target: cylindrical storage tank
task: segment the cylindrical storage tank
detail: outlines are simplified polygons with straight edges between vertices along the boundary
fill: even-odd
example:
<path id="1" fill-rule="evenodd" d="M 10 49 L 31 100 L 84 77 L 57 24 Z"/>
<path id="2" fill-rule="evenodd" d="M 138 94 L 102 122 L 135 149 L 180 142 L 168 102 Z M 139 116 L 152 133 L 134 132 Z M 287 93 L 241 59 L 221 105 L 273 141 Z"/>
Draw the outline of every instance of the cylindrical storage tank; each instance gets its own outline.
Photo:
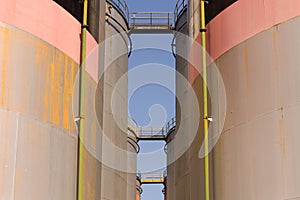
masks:
<path id="1" fill-rule="evenodd" d="M 104 157 L 102 169 L 101 186 L 101 199 L 113 200 L 122 199 L 127 196 L 127 156 L 119 152 L 127 152 L 127 130 L 128 122 L 127 95 L 128 91 L 127 82 L 128 60 L 128 36 L 126 31 L 128 31 L 128 10 L 125 1 L 121 0 L 108 0 L 106 4 L 105 48 L 104 66 L 104 70 L 101 74 L 100 80 L 103 81 L 103 123 L 102 127 L 104 136 L 108 139 L 103 141 L 102 156 Z M 114 149 L 107 148 L 108 141 Z M 122 84 L 117 85 L 119 80 L 123 80 Z M 109 159 L 111 163 L 106 163 L 105 158 Z"/>
<path id="2" fill-rule="evenodd" d="M 136 200 L 141 200 L 141 195 L 143 191 L 141 186 L 141 182 L 140 177 L 137 176 L 136 179 Z"/>
<path id="3" fill-rule="evenodd" d="M 197 84 L 192 84 L 189 80 L 191 75 L 194 71 L 191 67 L 191 62 L 189 64 L 190 50 L 193 40 L 198 36 L 200 27 L 199 20 L 200 14 L 199 10 L 200 0 L 194 0 L 186 1 L 179 0 L 176 6 L 175 13 L 175 29 L 177 32 L 175 36 L 176 42 L 176 94 L 177 98 L 176 109 L 176 131 L 170 135 L 173 137 L 168 137 L 167 153 L 168 157 L 168 180 L 167 185 L 168 195 L 168 199 L 177 200 L 185 199 L 190 200 L 198 199 L 204 197 L 204 186 L 203 188 L 204 175 L 200 170 L 196 170 L 203 166 L 203 160 L 199 159 L 196 150 L 201 145 L 196 145 L 200 143 L 202 132 L 201 123 L 198 130 L 198 134 L 192 133 L 191 126 L 191 121 L 197 119 L 192 119 L 190 113 L 193 112 L 197 112 L 197 108 L 191 105 L 192 90 L 198 91 L 196 92 L 198 99 L 202 98 L 198 94 L 202 94 L 202 83 L 197 81 Z M 182 143 L 178 142 L 171 143 L 174 138 L 178 137 L 178 134 L 183 134 L 183 137 L 186 141 Z M 178 154 L 181 148 L 185 150 L 182 154 Z M 196 56 L 200 58 L 201 54 Z M 202 111 L 202 105 L 199 106 Z M 189 143 L 190 140 L 195 142 Z M 190 145 L 186 147 L 185 145 Z"/>
<path id="4" fill-rule="evenodd" d="M 176 105 L 176 116 L 177 126 L 183 127 L 183 129 L 188 130 L 188 122 L 186 117 L 188 114 L 188 99 L 185 92 L 179 92 L 188 90 L 188 87 L 186 83 L 180 82 L 180 76 L 182 76 L 186 79 L 188 79 L 188 64 L 186 60 L 187 55 L 187 51 L 189 44 L 186 37 L 188 33 L 188 29 L 187 18 L 188 14 L 186 1 L 179 0 L 176 5 L 175 12 L 174 11 L 175 22 L 174 26 L 176 32 L 174 36 L 174 40 L 176 45 L 176 49 L 175 53 L 176 57 L 176 94 L 177 98 Z M 167 161 L 168 181 L 166 185 L 168 189 L 168 198 L 173 200 L 182 199 L 187 199 L 187 193 L 180 189 L 181 188 L 189 187 L 189 177 L 186 176 L 187 166 L 182 165 L 181 163 L 186 163 L 188 158 L 186 152 L 178 159 L 175 152 L 178 147 L 173 139 L 175 138 L 175 131 L 168 134 L 167 141 Z M 178 99 L 183 99 L 185 100 L 179 103 Z"/>
<path id="5" fill-rule="evenodd" d="M 183 155 L 175 161 L 175 191 L 178 191 L 175 199 L 186 199 L 190 200 L 199 199 L 205 199 L 205 182 L 204 163 L 204 159 L 199 157 L 199 153 L 203 140 L 203 81 L 202 76 L 197 73 L 202 71 L 198 68 L 201 64 L 202 49 L 199 50 L 201 43 L 197 40 L 200 34 L 200 4 L 201 0 L 187 0 L 187 11 L 186 18 L 182 19 L 186 21 L 186 28 L 184 34 L 185 40 L 187 40 L 189 44 L 183 47 L 178 51 L 184 51 L 186 64 L 184 68 L 185 77 L 190 85 L 187 88 L 195 93 L 197 102 L 192 102 L 192 95 L 184 97 L 188 103 L 186 108 L 177 107 L 177 112 L 178 113 L 183 112 L 187 112 L 186 116 L 189 117 L 185 122 L 186 126 L 184 134 L 191 139 L 191 142 Z M 196 130 L 192 130 L 192 127 L 195 126 L 195 120 L 189 116 L 193 112 L 199 112 L 199 118 Z M 213 187 L 212 176 L 210 176 L 210 187 Z M 212 200 L 213 198 L 213 193 L 211 189 L 210 194 Z M 210 157 L 210 169 L 212 169 L 212 163 Z M 192 52 L 196 45 L 197 52 Z M 176 120 L 182 120 L 178 123 L 182 123 L 183 118 L 179 119 Z M 183 86 L 177 85 L 178 89 Z M 176 84 L 182 84 L 179 82 Z M 179 112 L 178 109 L 182 109 Z"/>
<path id="6" fill-rule="evenodd" d="M 76 117 L 76 105 L 73 109 L 72 101 L 78 98 L 74 87 L 78 72 L 80 60 L 80 51 L 81 43 L 80 39 L 81 23 L 75 19 L 83 14 L 77 1 L 61 6 L 64 1 L 42 1 L 38 0 L 8 1 L 0 1 L 0 71 L 1 77 L 0 88 L 0 118 L 2 122 L 0 126 L 0 165 L 1 170 L 0 177 L 1 192 L 0 199 L 55 199 L 59 200 L 76 199 L 77 189 L 77 153 L 78 139 L 74 117 Z M 85 162 L 89 163 L 85 169 L 82 185 L 84 189 L 89 188 L 90 194 L 84 193 L 86 199 L 100 199 L 100 192 L 101 164 L 85 150 Z M 95 65 L 86 75 L 87 95 L 97 86 L 97 74 L 92 72 L 99 66 Z M 98 45 L 95 37 L 87 33 L 87 52 Z M 87 120 L 86 124 L 90 129 L 90 135 L 95 135 L 98 131 L 92 121 Z M 93 107 L 86 110 L 85 118 L 93 118 L 91 109 L 95 111 Z M 93 105 L 94 96 L 93 98 L 87 98 L 87 104 Z M 99 13 L 93 13 L 95 19 L 99 22 Z"/>
<path id="7" fill-rule="evenodd" d="M 298 155 L 300 148 L 299 121 L 300 117 L 300 73 L 299 69 L 300 59 L 299 55 L 300 33 L 300 1 L 292 0 L 288 2 L 277 0 L 238 0 L 208 23 L 208 38 L 209 52 L 215 60 L 223 79 L 227 95 L 227 115 L 222 134 L 213 151 L 214 169 L 214 192 L 216 200 L 234 200 L 243 199 L 247 200 L 258 199 L 270 200 L 299 199 L 300 195 L 300 159 Z"/>
<path id="8" fill-rule="evenodd" d="M 137 170 L 137 153 L 139 152 L 140 148 L 138 144 L 137 135 L 138 137 L 138 130 L 136 122 L 132 119 L 129 119 L 128 132 L 127 140 L 128 160 L 127 182 L 127 198 L 128 200 L 133 199 L 135 199 L 137 195 L 137 176 L 136 178 Z"/>
<path id="9" fill-rule="evenodd" d="M 165 151 L 167 155 L 167 164 L 168 162 L 167 169 L 167 179 L 165 183 L 165 189 L 164 187 L 165 194 L 165 198 L 166 198 L 168 192 L 168 199 L 175 199 L 175 163 L 173 162 L 175 154 L 174 150 L 174 146 L 176 146 L 172 143 L 170 143 L 175 136 L 176 132 L 176 130 L 175 123 L 171 125 L 172 124 L 168 123 L 167 128 L 167 133 L 166 142 Z M 175 120 L 176 120 L 176 118 L 172 119 Z"/>
<path id="10" fill-rule="evenodd" d="M 227 97 L 227 114 L 222 133 L 216 145 L 210 155 L 210 199 L 221 200 L 234 200 L 243 199 L 247 200 L 258 199 L 299 199 L 300 183 L 299 171 L 300 160 L 296 153 L 300 150 L 298 129 L 297 122 L 300 117 L 299 96 L 300 75 L 298 67 L 300 60 L 298 55 L 300 40 L 298 36 L 300 32 L 300 1 L 293 0 L 288 3 L 277 0 L 267 0 L 263 1 L 255 0 L 221 1 L 212 1 L 206 6 L 207 22 L 207 49 L 218 68 L 223 79 Z M 198 159 L 198 154 L 202 141 L 202 122 L 201 120 L 198 134 L 188 153 L 188 162 L 180 162 L 181 158 L 175 162 L 175 190 L 179 190 L 187 196 L 181 198 L 175 197 L 175 199 L 204 199 L 204 166 L 202 161 Z M 189 71 L 189 80 L 193 85 L 201 104 L 202 88 L 202 79 Z M 188 185 L 177 184 L 177 173 L 190 178 Z M 201 44 L 201 35 L 188 34 Z M 190 30 L 192 25 L 198 20 L 188 18 Z M 185 168 L 189 168 L 181 172 L 177 170 Z M 209 105 L 209 110 L 215 105 Z"/>
<path id="11" fill-rule="evenodd" d="M 166 177 L 164 181 L 165 181 L 164 189 L 163 187 L 162 192 L 164 196 L 164 200 L 167 200 L 167 190 L 166 186 L 167 182 L 167 178 Z"/>

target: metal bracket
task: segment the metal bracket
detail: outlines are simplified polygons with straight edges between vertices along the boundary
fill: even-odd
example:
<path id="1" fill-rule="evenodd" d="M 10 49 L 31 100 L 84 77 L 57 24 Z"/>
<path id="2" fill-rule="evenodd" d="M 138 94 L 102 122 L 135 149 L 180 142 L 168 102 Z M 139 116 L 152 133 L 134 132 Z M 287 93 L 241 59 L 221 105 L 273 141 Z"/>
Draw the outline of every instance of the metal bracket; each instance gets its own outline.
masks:
<path id="1" fill-rule="evenodd" d="M 206 117 L 203 118 L 211 122 L 213 121 L 213 118 L 211 117 L 206 116 Z"/>
<path id="2" fill-rule="evenodd" d="M 74 118 L 74 122 L 77 122 L 81 120 L 81 119 L 85 119 L 85 117 L 83 116 L 78 116 Z"/>

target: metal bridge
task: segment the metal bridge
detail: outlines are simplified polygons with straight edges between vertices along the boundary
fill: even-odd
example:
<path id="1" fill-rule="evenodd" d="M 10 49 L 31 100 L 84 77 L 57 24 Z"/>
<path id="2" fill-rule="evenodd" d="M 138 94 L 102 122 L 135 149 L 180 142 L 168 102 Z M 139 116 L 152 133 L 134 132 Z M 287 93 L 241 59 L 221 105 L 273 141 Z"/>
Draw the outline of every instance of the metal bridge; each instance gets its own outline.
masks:
<path id="1" fill-rule="evenodd" d="M 130 29 L 129 34 L 135 34 L 133 33 L 140 34 L 157 34 L 168 33 L 168 34 L 173 32 L 173 28 L 172 24 L 173 20 L 173 13 L 171 12 L 131 12 L 130 15 Z"/>
<path id="2" fill-rule="evenodd" d="M 174 28 L 179 15 L 180 16 L 186 8 L 187 6 L 186 0 L 178 0 L 177 4 L 176 4 L 174 13 L 170 12 L 136 12 L 126 13 L 126 18 L 128 19 L 129 29 L 128 33 L 130 42 L 130 50 L 129 57 L 132 49 L 132 44 L 130 38 L 130 34 L 174 34 Z M 129 117 L 128 124 L 128 130 L 133 133 L 136 138 L 137 142 L 143 140 L 151 140 L 149 141 L 158 140 L 164 141 L 167 143 L 168 136 L 176 130 L 176 119 L 172 118 L 165 126 L 156 127 L 152 126 L 138 126 L 135 120 Z M 161 184 L 165 185 L 167 176 L 166 170 L 162 173 L 151 173 L 137 174 L 137 180 L 139 180 L 141 185 L 144 184 Z M 166 150 L 166 144 L 165 146 L 165 152 Z"/>
<path id="3" fill-rule="evenodd" d="M 174 28 L 178 18 L 183 12 L 186 9 L 187 5 L 187 0 L 178 0 L 175 6 L 175 8 L 174 12 L 134 12 L 128 13 L 127 19 L 129 20 L 130 28 L 129 35 L 134 33 L 139 34 L 159 34 L 168 33 L 166 34 L 174 33 Z"/>
<path id="4" fill-rule="evenodd" d="M 139 140 L 162 140 L 166 142 L 167 142 L 167 139 L 168 135 L 174 132 L 176 128 L 176 122 L 175 117 L 170 120 L 166 125 L 166 126 L 161 127 L 147 126 L 138 126 L 136 121 L 133 119 L 129 117 L 128 120 L 128 129 L 132 135 L 133 134 L 136 138 L 137 140 L 136 145 Z M 142 173 L 144 174 L 138 173 L 137 176 L 137 180 L 139 180 L 140 184 L 161 184 L 165 185 L 167 174 L 165 170 L 163 173 Z"/>
<path id="5" fill-rule="evenodd" d="M 175 118 L 173 118 L 168 122 L 166 126 L 161 127 L 149 126 L 138 126 L 136 122 L 131 118 L 129 118 L 128 121 L 128 130 L 135 134 L 136 137 L 138 141 L 143 140 L 161 140 L 166 141 L 169 134 L 176 130 L 176 122 Z"/>
<path id="6" fill-rule="evenodd" d="M 164 173 L 148 173 L 142 174 L 138 173 L 137 175 L 137 179 L 139 180 L 141 184 L 165 184 L 166 176 L 167 178 L 166 173 L 166 171 L 162 172 Z"/>

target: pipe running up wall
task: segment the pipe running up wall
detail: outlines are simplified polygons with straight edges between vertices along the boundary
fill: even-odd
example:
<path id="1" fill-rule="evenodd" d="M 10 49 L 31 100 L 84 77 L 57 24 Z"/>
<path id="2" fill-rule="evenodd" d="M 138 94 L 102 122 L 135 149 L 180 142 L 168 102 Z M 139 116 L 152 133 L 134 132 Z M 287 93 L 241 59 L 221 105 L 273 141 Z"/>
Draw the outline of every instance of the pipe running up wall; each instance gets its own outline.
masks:
<path id="1" fill-rule="evenodd" d="M 224 127 L 220 138 L 210 155 L 210 199 L 221 200 L 283 199 L 299 199 L 299 172 L 300 160 L 297 155 L 299 148 L 298 120 L 300 116 L 299 103 L 299 58 L 298 54 L 299 40 L 299 19 L 300 13 L 298 0 L 287 3 L 277 0 L 273 1 L 269 0 L 261 1 L 239 0 L 223 11 L 208 23 L 208 46 L 214 57 L 223 79 L 227 95 L 227 115 Z M 203 139 L 200 131 L 197 136 L 189 151 L 169 167 L 174 173 L 169 174 L 168 180 L 173 178 L 174 188 L 168 187 L 168 194 L 176 193 L 174 199 L 205 199 L 204 170 L 204 162 L 198 159 L 198 152 Z M 202 100 L 202 79 L 187 71 L 187 75 L 194 78 L 191 81 L 199 99 Z M 201 35 L 193 35 L 195 19 L 188 17 L 191 36 L 196 36 L 197 41 L 201 42 Z M 168 146 L 168 156 L 172 153 Z M 191 12 L 190 16 L 194 16 L 195 12 Z M 203 129 L 200 123 L 199 130 Z M 252 16 L 255 10 L 256 15 Z"/>

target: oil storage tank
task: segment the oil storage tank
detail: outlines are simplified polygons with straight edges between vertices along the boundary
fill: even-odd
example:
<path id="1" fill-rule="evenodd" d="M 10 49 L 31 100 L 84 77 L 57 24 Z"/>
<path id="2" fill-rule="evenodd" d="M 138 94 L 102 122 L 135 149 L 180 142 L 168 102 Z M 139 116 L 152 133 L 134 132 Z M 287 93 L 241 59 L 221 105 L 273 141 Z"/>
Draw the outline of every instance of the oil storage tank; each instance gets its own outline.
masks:
<path id="1" fill-rule="evenodd" d="M 127 197 L 127 190 L 131 194 L 131 198 L 135 199 L 135 192 L 130 192 L 135 190 L 135 180 L 136 174 L 131 174 L 132 179 L 128 178 L 129 174 L 127 173 L 128 161 L 127 151 L 132 152 L 128 147 L 127 137 L 129 137 L 127 129 L 128 125 L 127 92 L 128 94 L 127 83 L 128 59 L 128 37 L 127 32 L 129 28 L 128 22 L 129 12 L 125 1 L 121 0 L 107 0 L 106 5 L 105 45 L 104 68 L 98 80 L 103 81 L 103 126 L 102 124 L 103 135 L 107 140 L 102 140 L 103 144 L 102 149 L 103 164 L 101 182 L 102 182 L 101 187 L 101 198 L 113 200 L 118 199 L 123 199 Z M 132 180 L 132 190 L 128 190 L 127 183 L 128 180 Z M 119 80 L 123 80 L 122 84 L 117 84 Z M 105 146 L 109 143 L 111 146 Z M 107 162 L 104 158 L 108 158 Z"/>
<path id="2" fill-rule="evenodd" d="M 128 161 L 127 168 L 127 199 L 137 199 L 140 195 L 140 190 L 141 190 L 140 186 L 140 182 L 137 178 L 137 153 L 139 152 L 140 148 L 138 144 L 138 126 L 136 122 L 131 118 L 129 118 L 128 126 L 127 147 L 128 154 L 127 161 Z"/>
<path id="3" fill-rule="evenodd" d="M 187 35 L 188 30 L 187 21 L 187 8 L 186 1 L 178 1 L 175 7 L 174 18 L 174 27 L 176 31 L 174 35 L 173 43 L 177 45 L 175 49 L 173 44 L 173 53 L 176 59 L 176 82 L 178 82 L 179 78 L 179 74 L 187 79 L 188 77 L 188 73 L 187 69 L 188 63 L 181 54 L 186 55 L 187 49 L 187 42 L 184 36 Z M 176 189 L 181 187 L 177 181 L 179 179 L 186 183 L 186 178 L 184 181 L 185 173 L 178 174 L 177 170 L 179 169 L 178 164 L 180 162 L 185 162 L 186 154 L 182 155 L 181 161 L 175 161 L 175 153 L 176 143 L 172 142 L 175 136 L 175 130 L 169 132 L 169 129 L 168 131 L 166 143 L 167 151 L 167 173 L 166 192 L 169 199 L 178 199 L 179 195 L 179 191 L 182 195 L 182 191 Z M 177 127 L 181 126 L 187 128 L 187 120 L 183 121 L 181 116 L 188 114 L 188 109 L 179 109 L 182 107 L 187 107 L 187 98 L 183 93 L 181 97 L 185 101 L 180 103 L 178 102 L 179 96 L 179 91 L 187 89 L 185 84 L 180 84 L 176 83 L 176 95 L 178 97 L 176 103 L 176 115 Z"/>
<path id="4" fill-rule="evenodd" d="M 202 132 L 201 131 L 201 121 L 196 122 L 199 126 L 198 131 L 190 127 L 195 126 L 195 118 L 191 117 L 191 113 L 197 111 L 198 107 L 202 106 L 201 101 L 197 102 L 197 107 L 192 106 L 191 101 L 193 97 L 192 93 L 195 91 L 195 95 L 197 95 L 197 99 L 201 99 L 202 95 L 201 82 L 202 80 L 200 76 L 194 83 L 190 83 L 190 78 L 194 71 L 189 60 L 191 46 L 199 34 L 200 22 L 200 8 L 199 10 L 200 0 L 190 1 L 185 1 L 179 0 L 176 5 L 174 14 L 175 20 L 174 26 L 176 33 L 174 37 L 176 42 L 176 95 L 177 99 L 176 106 L 176 130 L 171 130 L 167 138 L 168 178 L 166 190 L 168 195 L 168 199 L 197 199 L 204 197 L 204 187 L 202 179 L 204 175 L 203 171 L 199 170 L 203 165 L 203 160 L 198 158 L 197 148 L 200 148 Z M 184 142 L 179 138 L 183 137 Z M 179 152 L 181 148 L 184 152 Z"/>
<path id="5" fill-rule="evenodd" d="M 1 199 L 76 199 L 77 165 L 77 133 L 73 115 L 72 100 L 75 78 L 79 68 L 80 52 L 80 22 L 59 4 L 54 1 L 1 1 L 0 12 L 1 29 L 0 33 L 1 91 L 1 118 L 5 123 L 0 124 L 1 144 L 1 155 L 0 163 L 1 173 L 0 177 L 1 187 Z M 89 49 L 98 44 L 90 33 L 87 40 L 90 42 Z M 76 3 L 73 11 L 80 16 L 80 9 L 76 9 Z"/>
<path id="6" fill-rule="evenodd" d="M 1 154 L 0 163 L 0 199 L 76 199 L 77 192 L 78 154 L 78 138 L 76 120 L 77 116 L 78 94 L 77 82 L 80 61 L 82 6 L 78 1 L 53 0 L 15 1 L 5 1 L 0 1 L 0 58 L 1 90 L 0 117 L 3 123 L 0 124 L 0 150 Z M 127 54 L 110 66 L 102 77 L 100 72 L 104 70 L 105 63 L 104 59 L 105 55 L 100 52 L 97 58 L 92 58 L 95 64 L 87 66 L 86 80 L 85 129 L 86 135 L 84 139 L 90 142 L 91 146 L 84 149 L 82 189 L 83 188 L 83 199 L 122 199 L 127 193 L 126 184 L 126 172 L 121 172 L 108 169 L 89 148 L 104 154 L 102 141 L 94 139 L 99 137 L 100 129 L 109 130 L 112 140 L 119 144 L 125 149 L 127 148 L 127 131 L 123 135 L 110 118 L 110 109 L 111 88 L 119 77 L 127 71 Z M 119 7 L 113 7 L 114 11 L 108 10 L 112 3 L 103 1 L 90 0 L 89 4 L 87 44 L 87 55 L 112 34 L 119 33 L 106 20 L 106 11 L 111 13 L 127 29 L 127 20 Z M 127 107 L 127 85 L 125 84 L 121 94 L 123 106 Z M 121 115 L 124 126 L 127 130 L 127 108 Z M 121 48 L 111 41 L 110 52 L 114 52 L 112 48 Z M 127 53 L 127 40 L 123 45 Z M 99 87 L 103 89 L 99 93 L 95 92 Z"/>
<path id="7" fill-rule="evenodd" d="M 298 1 L 285 2 L 278 0 L 267 0 L 263 1 L 255 0 L 210 1 L 206 8 L 206 28 L 207 50 L 220 72 L 225 87 L 227 99 L 227 110 L 225 123 L 220 137 L 213 150 L 209 153 L 210 161 L 210 199 L 220 200 L 255 199 L 298 199 L 300 195 L 299 169 L 300 161 L 297 155 L 299 148 L 299 138 L 297 122 L 300 117 L 299 98 L 299 89 L 300 75 L 298 67 L 300 61 L 297 55 L 299 40 L 300 7 Z M 174 192 L 182 197 L 177 196 L 173 199 L 204 199 L 204 168 L 203 161 L 197 157 L 201 146 L 203 134 L 201 120 L 199 126 L 197 137 L 187 152 L 187 159 L 183 156 L 174 163 L 175 176 L 174 185 Z M 189 27 L 188 35 L 201 44 L 201 36 L 194 33 L 198 28 L 199 19 L 191 17 L 199 11 L 192 11 L 187 20 Z M 188 70 L 189 80 L 197 94 L 201 109 L 201 76 L 195 76 L 195 72 Z M 187 1 L 187 9 L 191 8 L 194 2 L 199 5 L 197 1 Z M 210 109 L 215 105 L 208 105 Z M 178 177 L 185 177 L 186 181 Z"/>
<path id="8" fill-rule="evenodd" d="M 298 65 L 300 61 L 297 52 L 299 41 L 300 7 L 298 1 L 282 2 L 278 0 L 272 1 L 260 1 L 238 0 L 224 10 L 210 21 L 207 26 L 209 51 L 218 67 L 223 79 L 227 95 L 227 116 L 221 137 L 213 152 L 214 168 L 212 172 L 214 176 L 214 199 L 297 199 L 300 195 L 299 169 L 300 160 L 297 154 L 299 150 L 299 138 L 297 122 L 300 117 L 299 96 L 298 86 L 300 81 Z"/>

